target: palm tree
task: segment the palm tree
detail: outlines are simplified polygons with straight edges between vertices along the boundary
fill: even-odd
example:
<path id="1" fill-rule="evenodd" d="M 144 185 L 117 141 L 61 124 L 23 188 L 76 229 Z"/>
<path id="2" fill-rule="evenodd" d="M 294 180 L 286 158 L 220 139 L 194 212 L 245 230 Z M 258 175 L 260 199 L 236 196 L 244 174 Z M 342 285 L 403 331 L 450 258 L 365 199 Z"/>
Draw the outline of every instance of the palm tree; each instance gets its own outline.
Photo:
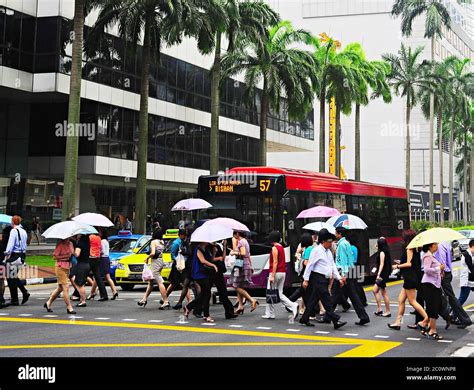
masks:
<path id="1" fill-rule="evenodd" d="M 68 124 L 75 126 L 79 125 L 80 119 L 81 88 L 82 72 L 83 38 L 85 16 L 87 12 L 86 7 L 86 0 L 76 0 L 74 11 L 72 49 L 69 101 L 68 108 Z M 62 211 L 62 219 L 65 220 L 75 213 L 75 205 L 77 193 L 77 174 L 79 143 L 79 138 L 77 132 L 67 133 L 65 156 L 64 181 Z"/>
<path id="2" fill-rule="evenodd" d="M 451 18 L 445 5 L 439 0 L 395 0 L 392 10 L 392 15 L 402 17 L 402 23 L 401 27 L 402 33 L 406 36 L 410 36 L 412 32 L 413 23 L 416 18 L 421 15 L 425 15 L 425 30 L 424 37 L 431 40 L 431 61 L 434 62 L 435 52 L 435 44 L 436 38 L 442 38 L 442 27 L 450 28 L 451 24 Z M 433 145 L 434 137 L 434 94 L 430 95 L 430 136 L 429 140 L 430 156 L 430 192 L 429 196 L 430 210 L 430 221 L 434 221 L 434 173 L 433 175 L 434 157 Z M 470 2 L 470 0 L 457 0 L 461 3 Z"/>
<path id="3" fill-rule="evenodd" d="M 446 70 L 447 88 L 451 103 L 448 107 L 447 113 L 450 117 L 451 121 L 451 126 L 449 130 L 449 222 L 452 223 L 454 218 L 453 201 L 453 190 L 454 168 L 453 153 L 454 155 L 454 139 L 456 136 L 456 117 L 462 118 L 462 122 L 469 122 L 471 111 L 471 100 L 474 95 L 474 72 L 469 71 L 470 63 L 469 59 L 461 60 L 453 56 L 446 59 Z"/>
<path id="4" fill-rule="evenodd" d="M 366 106 L 369 104 L 370 98 L 375 98 L 382 96 L 386 103 L 391 101 L 390 87 L 387 82 L 387 76 L 390 70 L 390 65 L 383 61 L 368 61 L 362 48 L 359 43 L 352 43 L 352 48 L 358 55 L 352 59 L 354 65 L 357 69 L 354 80 L 356 84 L 354 91 L 355 115 L 355 180 L 360 182 L 360 162 L 361 158 L 360 149 L 360 139 L 361 135 L 360 128 L 360 111 L 361 105 Z M 369 86 L 373 93 L 369 99 Z"/>
<path id="5" fill-rule="evenodd" d="M 391 71 L 388 77 L 390 85 L 396 95 L 402 97 L 406 98 L 405 110 L 406 116 L 406 146 L 405 153 L 406 187 L 408 195 L 410 190 L 410 181 L 411 177 L 410 173 L 411 163 L 411 115 L 412 109 L 416 106 L 419 89 L 424 87 L 430 82 L 427 73 L 428 64 L 419 60 L 423 50 L 422 46 L 415 49 L 402 45 L 397 55 L 389 54 L 383 55 L 384 60 L 388 62 L 391 67 Z"/>
<path id="6" fill-rule="evenodd" d="M 260 117 L 260 148 L 259 165 L 266 166 L 266 149 L 267 120 L 270 106 L 278 112 L 280 108 L 282 90 L 286 93 L 288 113 L 291 119 L 302 118 L 312 108 L 313 96 L 311 77 L 314 66 L 314 60 L 309 52 L 291 46 L 297 44 L 306 44 L 310 45 L 314 43 L 314 39 L 309 32 L 302 30 L 295 30 L 289 21 L 283 21 L 268 30 L 268 34 L 244 41 L 235 42 L 235 48 L 222 58 L 222 63 L 223 76 L 231 76 L 243 72 L 245 79 L 247 101 L 255 97 L 257 86 L 262 82 Z"/>
<path id="7" fill-rule="evenodd" d="M 141 77 L 140 94 L 138 155 L 136 192 L 136 230 L 140 233 L 145 233 L 146 211 L 148 144 L 148 111 L 150 64 L 159 61 L 161 49 L 164 44 L 171 45 L 179 43 L 184 35 L 198 35 L 198 46 L 212 48 L 213 35 L 207 13 L 220 20 L 221 14 L 214 1 L 196 0 L 105 0 L 101 2 L 101 9 L 96 22 L 90 36 L 92 42 L 97 40 L 107 27 L 117 25 L 120 36 L 136 50 L 138 44 L 142 43 L 141 66 L 140 73 Z"/>
<path id="8" fill-rule="evenodd" d="M 451 103 L 451 97 L 448 91 L 448 81 L 445 76 L 449 66 L 449 62 L 445 60 L 441 62 L 430 63 L 430 76 L 433 82 L 421 89 L 421 105 L 423 113 L 426 118 L 429 118 L 431 106 L 431 96 L 434 96 L 434 109 L 436 117 L 439 155 L 439 173 L 440 177 L 439 181 L 440 185 L 440 221 L 441 225 L 444 225 L 444 169 L 443 164 L 444 160 L 443 149 L 443 143 L 444 135 L 443 128 L 445 117 L 450 115 L 446 109 Z"/>
<path id="9" fill-rule="evenodd" d="M 227 52 L 229 53 L 233 51 L 236 42 L 243 40 L 248 41 L 249 39 L 267 34 L 267 28 L 278 23 L 280 19 L 277 13 L 269 6 L 261 0 L 256 1 L 250 0 L 239 1 L 237 0 L 217 0 L 217 3 L 224 11 L 226 18 L 217 23 L 215 19 L 211 21 L 216 28 L 214 41 L 215 41 L 214 59 L 213 66 L 211 70 L 211 120 L 210 143 L 211 156 L 210 157 L 210 170 L 211 174 L 216 174 L 219 169 L 219 127 L 220 105 L 220 87 L 222 79 L 221 63 L 222 55 L 222 38 L 224 37 L 228 40 Z"/>

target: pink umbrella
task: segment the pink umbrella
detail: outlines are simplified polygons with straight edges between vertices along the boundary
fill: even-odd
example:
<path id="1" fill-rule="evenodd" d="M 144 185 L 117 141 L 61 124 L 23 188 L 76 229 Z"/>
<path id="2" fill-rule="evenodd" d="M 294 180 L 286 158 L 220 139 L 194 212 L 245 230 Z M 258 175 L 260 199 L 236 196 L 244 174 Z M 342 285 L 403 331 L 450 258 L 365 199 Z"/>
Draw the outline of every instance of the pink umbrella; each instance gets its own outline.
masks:
<path id="1" fill-rule="evenodd" d="M 312 208 L 301 211 L 297 217 L 298 218 L 320 218 L 336 216 L 342 215 L 341 214 L 337 209 L 324 206 L 317 206 Z"/>
<path id="2" fill-rule="evenodd" d="M 248 232 L 250 231 L 247 226 L 240 222 L 236 220 L 231 218 L 220 217 L 208 221 L 203 224 L 207 226 L 212 225 L 220 225 L 228 227 L 234 230 Z"/>

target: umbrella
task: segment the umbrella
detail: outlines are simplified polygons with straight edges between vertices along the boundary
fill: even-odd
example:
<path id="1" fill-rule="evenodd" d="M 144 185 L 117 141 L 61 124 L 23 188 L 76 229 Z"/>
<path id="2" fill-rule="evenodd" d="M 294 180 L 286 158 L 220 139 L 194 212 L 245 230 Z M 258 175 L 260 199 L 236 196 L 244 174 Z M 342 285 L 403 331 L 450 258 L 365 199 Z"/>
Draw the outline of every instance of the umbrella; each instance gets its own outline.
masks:
<path id="1" fill-rule="evenodd" d="M 206 223 L 195 230 L 191 236 L 191 242 L 205 242 L 210 243 L 215 242 L 232 237 L 233 235 L 233 231 L 230 227 L 218 224 L 213 224 L 209 225 Z"/>
<path id="2" fill-rule="evenodd" d="M 79 234 L 98 234 L 97 230 L 93 227 L 89 225 L 74 221 L 65 221 L 52 225 L 41 235 L 47 239 L 65 239 L 73 236 Z"/>
<path id="3" fill-rule="evenodd" d="M 237 231 L 250 232 L 250 231 L 247 226 L 240 222 L 234 219 L 230 218 L 219 217 L 221 218 L 216 218 L 208 221 L 206 222 L 206 226 L 213 225 L 221 225 L 226 226 L 232 229 Z"/>
<path id="4" fill-rule="evenodd" d="M 93 226 L 104 227 L 110 227 L 115 225 L 108 219 L 108 218 L 101 214 L 95 213 L 84 213 L 72 218 L 72 220 L 78 222 L 86 224 Z"/>
<path id="5" fill-rule="evenodd" d="M 11 224 L 12 216 L 11 216 L 4 214 L 0 214 L 0 224 Z"/>
<path id="6" fill-rule="evenodd" d="M 190 199 L 185 199 L 178 202 L 172 207 L 171 211 L 189 211 L 193 210 L 206 209 L 212 207 L 213 207 L 210 203 L 202 199 L 198 198 L 188 198 Z"/>
<path id="7" fill-rule="evenodd" d="M 349 229 L 365 229 L 368 227 L 364 221 L 360 218 L 354 215 L 350 214 L 342 214 L 342 215 L 329 218 L 326 223 L 333 225 L 335 228 L 339 227 L 343 227 Z"/>
<path id="8" fill-rule="evenodd" d="M 297 218 L 324 218 L 341 215 L 341 214 L 337 209 L 324 206 L 317 206 L 304 210 L 298 214 Z"/>
<path id="9" fill-rule="evenodd" d="M 303 226 L 303 229 L 310 230 L 318 232 L 323 229 L 326 229 L 330 232 L 328 233 L 335 234 L 336 232 L 335 228 L 333 225 L 323 222 L 313 222 Z"/>
<path id="10" fill-rule="evenodd" d="M 424 245 L 434 243 L 438 243 L 446 241 L 452 241 L 461 239 L 465 238 L 462 234 L 452 229 L 448 228 L 432 228 L 419 234 L 411 241 L 407 247 L 407 249 L 412 249 L 421 247 Z"/>

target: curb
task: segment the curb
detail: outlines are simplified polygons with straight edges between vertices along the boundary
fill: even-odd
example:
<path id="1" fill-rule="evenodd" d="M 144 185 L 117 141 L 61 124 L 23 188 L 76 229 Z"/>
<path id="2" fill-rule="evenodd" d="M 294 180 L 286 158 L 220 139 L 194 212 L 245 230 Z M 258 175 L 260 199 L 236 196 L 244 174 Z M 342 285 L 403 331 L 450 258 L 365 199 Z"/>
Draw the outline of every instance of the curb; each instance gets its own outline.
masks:
<path id="1" fill-rule="evenodd" d="M 55 277 L 50 277 L 46 278 L 36 278 L 26 279 L 25 281 L 27 286 L 28 285 L 35 285 L 46 284 L 55 283 L 57 282 L 57 278 Z"/>

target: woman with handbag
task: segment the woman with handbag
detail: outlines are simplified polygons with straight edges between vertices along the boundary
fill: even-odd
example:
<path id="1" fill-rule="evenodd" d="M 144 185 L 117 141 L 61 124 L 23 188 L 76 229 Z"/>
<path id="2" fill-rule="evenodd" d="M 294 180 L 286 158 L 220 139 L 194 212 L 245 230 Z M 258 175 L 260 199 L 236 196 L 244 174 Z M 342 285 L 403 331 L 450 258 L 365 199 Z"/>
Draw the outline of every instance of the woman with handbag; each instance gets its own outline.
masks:
<path id="1" fill-rule="evenodd" d="M 250 249 L 249 244 L 245 237 L 245 233 L 236 231 L 234 236 L 237 240 L 237 244 L 236 249 L 231 251 L 231 255 L 236 255 L 236 261 L 231 274 L 231 283 L 237 292 L 238 306 L 234 314 L 243 314 L 244 310 L 244 306 L 243 299 L 245 298 L 251 302 L 251 312 L 254 311 L 259 303 L 256 299 L 252 298 L 248 292 L 244 289 L 252 285 L 252 278 L 253 272 L 250 255 Z"/>
<path id="2" fill-rule="evenodd" d="M 200 287 L 200 292 L 196 298 L 191 302 L 184 306 L 184 314 L 187 319 L 190 312 L 196 307 L 200 309 L 202 308 L 204 321 L 211 323 L 215 320 L 210 316 L 209 309 L 209 304 L 211 296 L 211 292 L 210 275 L 218 272 L 218 269 L 216 265 L 212 263 L 212 257 L 211 252 L 207 250 L 209 243 L 201 242 L 195 246 L 192 265 L 192 278 Z"/>
<path id="3" fill-rule="evenodd" d="M 274 303 L 278 303 L 281 302 L 287 309 L 292 311 L 293 319 L 296 319 L 299 313 L 299 307 L 298 303 L 290 301 L 284 294 L 283 292 L 286 276 L 286 264 L 284 248 L 280 243 L 281 239 L 281 234 L 277 231 L 272 231 L 270 234 L 268 239 L 272 245 L 272 250 L 270 254 L 270 272 L 267 287 L 267 291 L 274 291 L 278 293 L 274 296 L 276 299 L 273 298 L 273 294 L 270 296 L 267 295 L 267 303 L 265 313 L 262 317 L 264 319 L 275 319 L 274 308 Z"/>
<path id="4" fill-rule="evenodd" d="M 71 266 L 71 259 L 74 253 L 74 246 L 70 239 L 65 239 L 58 242 L 53 253 L 53 258 L 56 262 L 55 270 L 58 286 L 53 292 L 46 303 L 44 304 L 44 308 L 49 312 L 54 312 L 51 308 L 52 304 L 62 292 L 63 294 L 63 298 L 66 305 L 68 315 L 69 314 L 76 314 L 70 302 L 69 295 L 69 278 Z"/>
<path id="5" fill-rule="evenodd" d="M 153 289 L 153 284 L 155 280 L 158 285 L 163 302 L 159 309 L 160 310 L 170 309 L 170 306 L 167 295 L 163 277 L 161 276 L 161 272 L 164 266 L 164 262 L 162 256 L 163 251 L 165 246 L 163 240 L 163 232 L 160 228 L 153 232 L 150 248 L 151 252 L 145 260 L 145 264 L 147 264 L 151 258 L 151 270 L 153 274 L 153 279 L 149 280 L 148 283 L 147 289 L 143 298 L 137 304 L 142 307 L 147 306 L 147 300 Z"/>

